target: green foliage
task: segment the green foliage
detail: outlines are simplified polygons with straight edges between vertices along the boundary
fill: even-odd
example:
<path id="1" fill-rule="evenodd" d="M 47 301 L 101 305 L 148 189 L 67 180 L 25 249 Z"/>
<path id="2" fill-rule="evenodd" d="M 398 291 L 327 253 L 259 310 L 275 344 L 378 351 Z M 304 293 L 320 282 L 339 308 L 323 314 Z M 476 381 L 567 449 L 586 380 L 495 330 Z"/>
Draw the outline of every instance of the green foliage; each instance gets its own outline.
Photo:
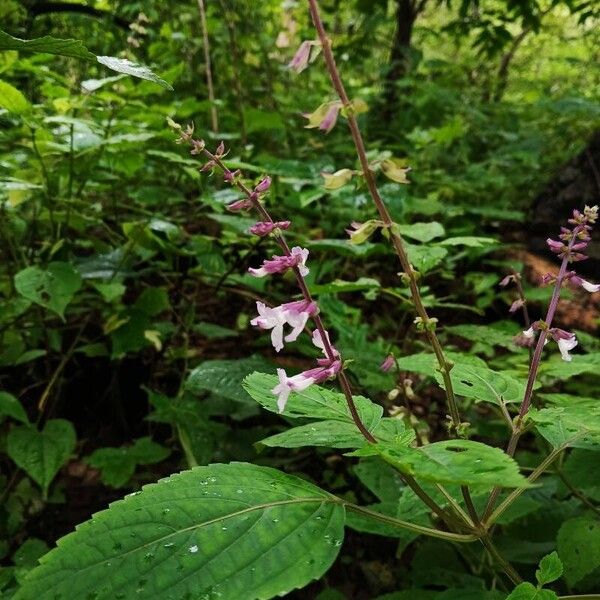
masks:
<path id="1" fill-rule="evenodd" d="M 98 599 L 137 596 L 143 598 L 155 598 L 165 594 L 213 596 L 219 594 L 230 599 L 269 598 L 286 593 L 321 576 L 331 564 L 339 551 L 343 537 L 344 509 L 342 503 L 312 484 L 269 468 L 239 463 L 198 468 L 172 476 L 118 502 L 60 541 L 58 547 L 43 558 L 41 566 L 28 577 L 14 600 L 50 594 L 58 598 L 95 594 Z"/>
<path id="2" fill-rule="evenodd" d="M 47 422 L 40 432 L 32 426 L 24 425 L 12 428 L 7 436 L 7 455 L 35 481 L 39 484 L 46 497 L 50 484 L 58 471 L 69 458 L 74 450 L 76 441 L 76 434 L 72 424 L 68 421 L 61 419 L 52 419 Z"/>
<path id="3" fill-rule="evenodd" d="M 565 568 L 565 578 L 570 585 L 575 585 L 600 566 L 600 538 L 598 534 L 600 525 L 598 520 L 590 517 L 580 517 L 564 521 L 557 536 L 557 546 L 558 554 Z"/>

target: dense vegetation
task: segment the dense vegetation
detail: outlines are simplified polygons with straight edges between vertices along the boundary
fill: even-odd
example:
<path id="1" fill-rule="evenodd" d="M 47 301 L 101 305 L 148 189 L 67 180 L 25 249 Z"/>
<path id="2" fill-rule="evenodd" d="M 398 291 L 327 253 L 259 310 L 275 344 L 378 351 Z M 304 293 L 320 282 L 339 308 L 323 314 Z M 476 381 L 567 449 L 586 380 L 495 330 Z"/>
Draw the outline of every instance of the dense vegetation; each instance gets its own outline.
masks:
<path id="1" fill-rule="evenodd" d="M 597 206 L 600 190 L 600 125 L 599 16 L 596 3 L 579 0 L 351 0 L 248 0 L 43 2 L 0 0 L 0 559 L 0 596 L 20 600 L 146 598 L 245 600 L 270 597 L 399 600 L 543 600 L 600 597 L 599 263 Z M 563 164 L 582 175 L 559 202 L 547 190 L 565 185 Z"/>

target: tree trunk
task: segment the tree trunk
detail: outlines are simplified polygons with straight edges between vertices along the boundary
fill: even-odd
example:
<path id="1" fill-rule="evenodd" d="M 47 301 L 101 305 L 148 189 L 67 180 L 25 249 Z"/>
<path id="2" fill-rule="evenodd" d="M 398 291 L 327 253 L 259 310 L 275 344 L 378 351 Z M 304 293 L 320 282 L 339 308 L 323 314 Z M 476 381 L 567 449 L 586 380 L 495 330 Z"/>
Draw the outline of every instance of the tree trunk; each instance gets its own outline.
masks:
<path id="1" fill-rule="evenodd" d="M 414 23 L 419 12 L 426 2 L 421 2 L 419 7 L 411 0 L 396 0 L 395 31 L 391 51 L 389 68 L 384 81 L 384 104 L 382 113 L 383 119 L 390 119 L 395 112 L 398 99 L 397 82 L 405 76 L 410 70 L 410 57 L 411 41 Z"/>

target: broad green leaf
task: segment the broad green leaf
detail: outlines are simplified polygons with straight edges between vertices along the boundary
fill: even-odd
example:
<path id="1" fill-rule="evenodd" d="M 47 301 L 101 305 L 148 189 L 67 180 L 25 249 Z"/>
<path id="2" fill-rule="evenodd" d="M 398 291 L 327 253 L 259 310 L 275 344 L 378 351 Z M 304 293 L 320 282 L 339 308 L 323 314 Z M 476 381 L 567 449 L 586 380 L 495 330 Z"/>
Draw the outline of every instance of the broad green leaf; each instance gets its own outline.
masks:
<path id="1" fill-rule="evenodd" d="M 91 61 L 96 61 L 95 55 L 88 51 L 81 41 L 72 39 L 62 39 L 46 36 L 30 40 L 25 40 L 14 37 L 1 30 L 0 31 L 0 51 L 11 50 L 52 54 L 76 58 Z"/>
<path id="2" fill-rule="evenodd" d="M 315 295 L 322 294 L 332 294 L 357 291 L 367 291 L 376 289 L 381 287 L 381 284 L 375 279 L 364 277 L 362 277 L 355 281 L 346 281 L 337 279 L 325 284 L 311 286 L 311 290 Z"/>
<path id="3" fill-rule="evenodd" d="M 564 566 L 564 576 L 567 582 L 572 587 L 600 566 L 600 521 L 591 517 L 578 517 L 564 522 L 559 531 L 557 539 L 557 546 L 558 554 Z"/>
<path id="4" fill-rule="evenodd" d="M 75 447 L 76 435 L 72 424 L 68 421 L 61 419 L 54 419 L 48 421 L 42 431 L 26 426 L 15 427 L 10 430 L 7 439 L 7 452 L 10 458 L 31 477 L 34 481 L 40 485 L 45 496 L 50 484 L 61 467 L 70 457 Z"/>
<path id="5" fill-rule="evenodd" d="M 353 422 L 345 397 L 342 393 L 332 391 L 316 385 L 312 385 L 304 391 L 291 393 L 284 412 L 285 417 L 306 417 L 339 421 Z M 278 383 L 277 376 L 255 372 L 244 379 L 243 385 L 245 389 L 252 398 L 267 410 L 278 413 L 277 398 L 271 391 Z M 361 396 L 354 396 L 354 401 L 358 412 L 364 423 L 371 423 L 379 420 L 383 412 L 382 407 Z"/>
<path id="6" fill-rule="evenodd" d="M 123 58 L 107 56 L 96 56 L 88 50 L 81 41 L 72 39 L 62 39 L 46 36 L 29 40 L 25 40 L 13 37 L 0 29 L 0 51 L 7 50 L 15 50 L 19 51 L 50 54 L 76 58 L 92 62 L 97 62 L 115 71 L 153 82 L 169 90 L 173 90 L 172 86 L 154 73 L 146 66 L 138 64 Z"/>
<path id="7" fill-rule="evenodd" d="M 148 486 L 141 491 L 113 504 L 58 542 L 58 546 L 43 558 L 40 566 L 31 572 L 13 600 L 47 597 L 62 599 L 93 597 L 97 600 L 140 598 L 221 598 L 229 600 L 266 599 L 285 594 L 322 576 L 336 558 L 343 539 L 344 509 L 340 501 L 308 482 L 270 468 L 240 463 L 195 468 Z"/>
<path id="8" fill-rule="evenodd" d="M 28 101 L 20 91 L 8 83 L 0 79 L 0 107 L 9 111 L 15 114 L 22 114 L 28 111 L 31 107 Z"/>
<path id="9" fill-rule="evenodd" d="M 9 417 L 23 423 L 28 423 L 29 420 L 25 411 L 18 399 L 11 394 L 7 392 L 0 391 L 0 423 L 5 417 Z"/>
<path id="10" fill-rule="evenodd" d="M 97 61 L 101 64 L 115 71 L 153 82 L 168 90 L 172 91 L 173 87 L 150 70 L 147 66 L 135 63 L 127 59 L 109 56 L 97 56 Z"/>
<path id="11" fill-rule="evenodd" d="M 458 439 L 433 443 L 418 448 L 408 447 L 401 444 L 381 443 L 368 447 L 371 454 L 376 453 L 381 455 L 386 461 L 403 472 L 421 479 L 442 483 L 453 483 L 461 485 L 486 486 L 499 486 L 507 488 L 529 487 L 528 481 L 521 475 L 517 463 L 501 450 L 475 441 Z M 366 455 L 366 452 L 358 450 L 357 454 Z"/>
<path id="12" fill-rule="evenodd" d="M 546 585 L 555 581 L 561 577 L 563 573 L 563 565 L 556 551 L 544 556 L 540 562 L 539 568 L 536 572 L 536 578 L 540 586 Z"/>
<path id="13" fill-rule="evenodd" d="M 37 538 L 29 538 L 17 549 L 13 555 L 12 559 L 15 565 L 15 577 L 18 583 L 22 583 L 25 577 L 32 569 L 38 565 L 39 559 L 47 553 L 49 549 L 45 542 Z"/>
<path id="14" fill-rule="evenodd" d="M 497 240 L 493 238 L 473 236 L 461 236 L 457 237 L 448 238 L 438 243 L 444 246 L 465 246 L 478 248 L 498 244 Z"/>
<path id="15" fill-rule="evenodd" d="M 243 386 L 244 378 L 258 369 L 272 369 L 272 364 L 260 356 L 252 356 L 244 359 L 230 360 L 211 360 L 200 363 L 190 374 L 186 382 L 186 390 L 193 393 L 204 392 L 208 391 L 238 402 L 248 403 L 250 399 Z"/>
<path id="16" fill-rule="evenodd" d="M 561 394 L 547 394 L 543 396 L 552 404 L 540 410 L 534 408 L 530 409 L 528 416 L 535 424 L 541 435 L 556 448 L 568 446 L 591 450 L 600 451 L 600 405 L 596 398 L 584 398 Z"/>
<path id="17" fill-rule="evenodd" d="M 320 446 L 332 448 L 358 448 L 364 446 L 366 441 L 354 422 L 331 420 L 318 421 L 290 429 L 282 433 L 274 435 L 260 441 L 260 445 L 275 447 L 297 448 L 307 446 Z M 368 415 L 372 420 L 363 422 L 368 431 L 372 433 L 377 439 L 394 439 L 399 436 L 406 440 L 407 445 L 414 437 L 414 431 L 407 432 L 401 420 L 387 418 L 380 420 L 378 414 L 374 412 Z"/>
<path id="18" fill-rule="evenodd" d="M 497 372 L 485 367 L 460 363 L 455 365 L 450 372 L 451 379 L 456 394 L 479 401 L 491 402 L 498 405 L 502 403 L 521 402 L 524 396 L 525 384 L 502 372 Z M 435 376 L 439 384 L 444 388 L 442 374 L 438 371 Z"/>
<path id="19" fill-rule="evenodd" d="M 15 288 L 20 295 L 29 300 L 53 311 L 63 318 L 65 309 L 81 286 L 81 276 L 70 264 L 62 262 L 51 262 L 44 271 L 40 266 L 31 266 L 17 273 L 14 278 Z"/>
<path id="20" fill-rule="evenodd" d="M 506 600 L 560 600 L 556 593 L 550 590 L 539 589 L 529 582 L 526 582 L 519 584 L 507 598 Z"/>
<path id="21" fill-rule="evenodd" d="M 101 476 L 104 483 L 117 488 L 126 485 L 133 475 L 137 465 L 145 465 L 160 462 L 169 456 L 170 450 L 154 442 L 148 437 L 136 439 L 132 446 L 125 446 L 118 448 L 101 448 L 96 450 L 86 459 L 87 463 L 96 468 L 101 470 Z"/>
<path id="22" fill-rule="evenodd" d="M 395 224 L 393 229 L 397 229 L 402 236 L 424 243 L 428 242 L 445 234 L 444 228 L 442 224 L 436 221 L 432 221 L 427 223 L 420 222 L 411 224 Z"/>
<path id="23" fill-rule="evenodd" d="M 433 377 L 438 375 L 439 366 L 436 358 L 434 354 L 426 353 L 419 353 L 410 355 L 397 358 L 399 369 L 417 373 L 426 376 Z M 485 361 L 476 356 L 464 353 L 447 352 L 446 357 L 454 362 L 458 364 L 467 364 L 482 368 L 487 368 Z"/>
<path id="24" fill-rule="evenodd" d="M 581 374 L 587 373 L 597 375 L 600 371 L 600 351 L 582 355 L 574 355 L 569 363 L 561 359 L 560 355 L 551 357 L 550 360 L 544 361 L 540 369 L 540 374 L 562 381 Z"/>
<path id="25" fill-rule="evenodd" d="M 438 246 L 416 245 L 405 243 L 405 247 L 407 251 L 410 261 L 415 269 L 423 273 L 429 271 L 440 264 L 449 252 L 444 248 Z"/>

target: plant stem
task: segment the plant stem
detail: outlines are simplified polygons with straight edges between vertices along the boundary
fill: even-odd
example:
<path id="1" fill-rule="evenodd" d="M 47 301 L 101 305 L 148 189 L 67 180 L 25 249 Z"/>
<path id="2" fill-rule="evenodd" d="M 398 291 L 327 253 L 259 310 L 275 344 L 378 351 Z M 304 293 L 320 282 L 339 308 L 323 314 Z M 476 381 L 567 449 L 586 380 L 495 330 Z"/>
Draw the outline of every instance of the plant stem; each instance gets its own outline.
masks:
<path id="1" fill-rule="evenodd" d="M 410 263 L 403 239 L 399 233 L 392 228 L 394 224 L 385 204 L 378 191 L 373 172 L 370 168 L 363 139 L 352 107 L 339 73 L 327 34 L 320 16 L 317 0 L 308 0 L 311 16 L 316 30 L 321 43 L 323 54 L 332 84 L 344 107 L 351 133 L 367 187 L 381 219 L 384 223 L 389 232 L 394 250 L 407 277 L 412 298 L 417 314 L 423 322 L 429 342 L 436 356 L 442 376 L 450 415 L 454 429 L 458 430 L 461 423 L 459 411 L 450 376 L 450 371 L 453 365 L 445 356 L 436 333 L 427 326 L 432 322 L 422 301 L 417 281 L 417 277 Z"/>
<path id="2" fill-rule="evenodd" d="M 534 386 L 541 361 L 542 352 L 559 302 L 561 289 L 567 270 L 571 249 L 578 236 L 573 235 L 569 243 L 561 264 L 547 312 L 543 327 L 540 333 L 530 366 L 524 397 L 520 407 L 518 415 L 514 423 L 513 431 L 509 440 L 506 452 L 510 458 L 514 456 L 518 442 L 523 432 L 523 421 L 528 412 L 531 403 Z M 487 521 L 493 510 L 500 491 L 500 487 L 495 487 L 491 493 L 482 520 Z"/>
<path id="3" fill-rule="evenodd" d="M 488 533 L 482 535 L 480 539 L 482 543 L 491 556 L 502 569 L 514 585 L 517 585 L 523 582 L 523 580 L 514 568 L 498 551 L 492 542 Z"/>
<path id="4" fill-rule="evenodd" d="M 484 523 L 487 528 L 496 521 L 507 508 L 524 492 L 530 488 L 517 488 L 507 496 L 493 512 L 488 517 L 484 516 Z M 561 453 L 567 446 L 568 444 L 554 449 L 532 472 L 528 478 L 528 482 L 533 483 L 545 472 L 547 468 Z"/>
<path id="5" fill-rule="evenodd" d="M 216 133 L 218 132 L 218 119 L 215 101 L 212 73 L 210 51 L 210 45 L 208 35 L 208 31 L 206 19 L 206 14 L 204 0 L 197 0 L 200 16 L 200 21 L 202 37 L 205 62 L 205 70 L 208 94 L 208 96 L 211 108 L 211 117 L 212 131 Z"/>
<path id="6" fill-rule="evenodd" d="M 466 543 L 478 540 L 478 536 L 473 534 L 460 534 L 449 532 L 441 531 L 423 526 L 418 525 L 405 521 L 400 520 L 390 516 L 347 502 L 343 502 L 344 506 L 351 511 L 388 524 L 417 533 L 449 541 Z"/>
<path id="7" fill-rule="evenodd" d="M 363 436 L 369 443 L 377 443 L 376 439 L 363 423 L 354 402 L 351 386 L 342 368 L 338 374 L 338 380 L 345 397 L 352 419 Z M 240 189 L 251 202 L 264 221 L 274 223 L 273 219 L 261 202 L 254 197 L 250 189 L 236 178 L 234 185 Z M 336 357 L 319 314 L 315 314 L 313 318 L 315 325 L 321 336 L 326 354 L 329 360 L 334 361 Z M 308 302 L 313 303 L 314 301 L 305 281 L 298 268 L 294 266 L 293 270 L 297 283 L 304 298 Z M 225 173 L 232 175 L 232 173 L 227 167 L 222 160 L 207 150 L 203 149 L 204 155 L 221 169 Z M 291 255 L 291 251 L 283 235 L 277 234 L 273 236 L 287 257 Z"/>

